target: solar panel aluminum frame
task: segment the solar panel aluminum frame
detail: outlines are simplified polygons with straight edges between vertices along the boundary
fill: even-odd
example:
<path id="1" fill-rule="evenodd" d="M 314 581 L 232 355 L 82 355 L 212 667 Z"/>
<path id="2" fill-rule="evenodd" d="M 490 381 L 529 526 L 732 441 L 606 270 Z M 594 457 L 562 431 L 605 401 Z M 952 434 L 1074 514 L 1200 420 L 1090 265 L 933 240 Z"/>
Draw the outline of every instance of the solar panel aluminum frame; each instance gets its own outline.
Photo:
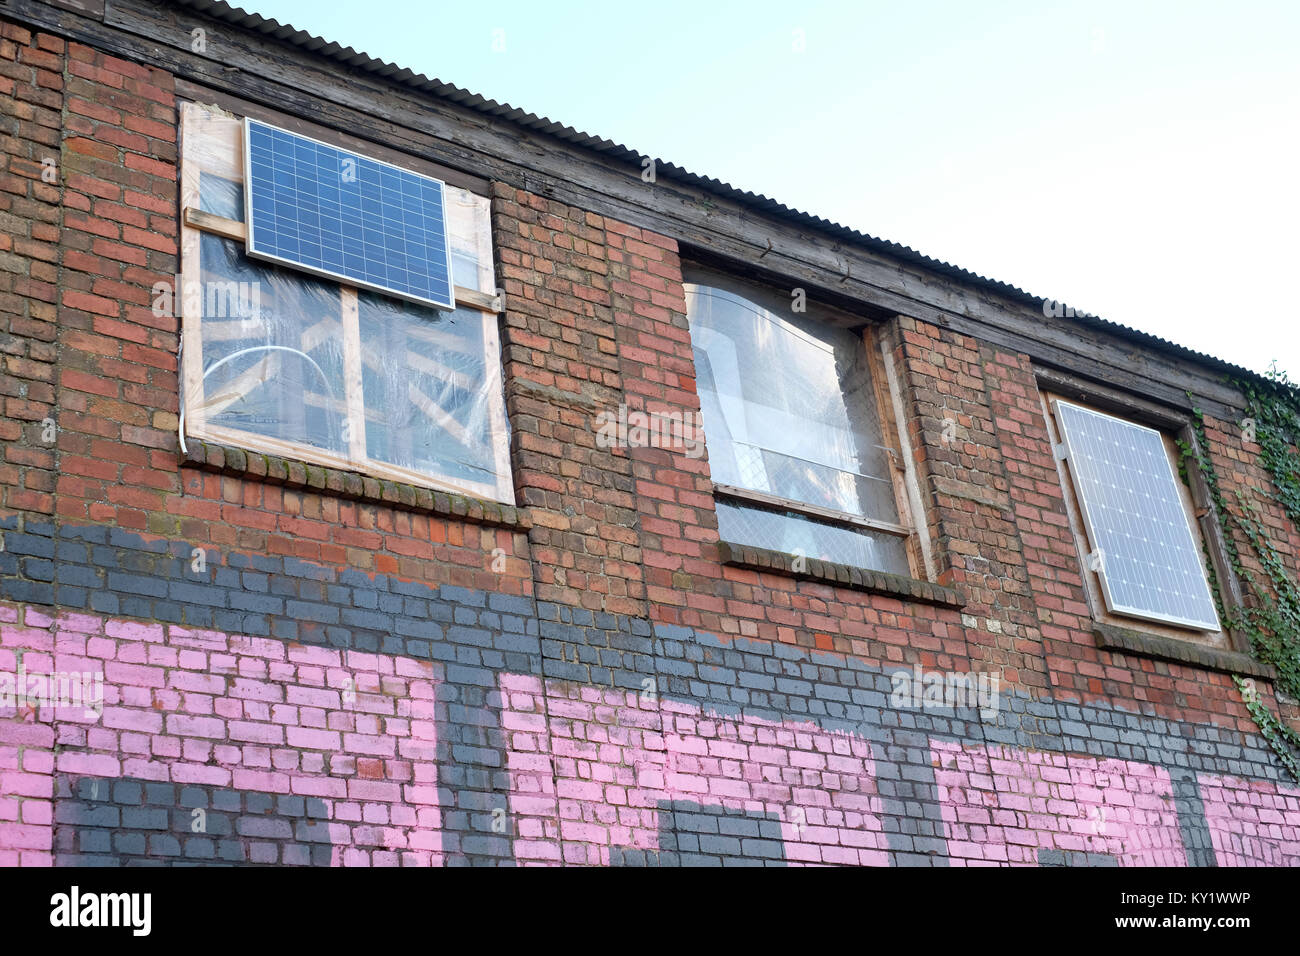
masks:
<path id="1" fill-rule="evenodd" d="M 1107 609 L 1114 614 L 1203 631 L 1221 632 L 1222 626 L 1202 565 L 1202 578 L 1215 618 L 1213 622 L 1202 621 L 1157 613 L 1143 608 L 1135 608 L 1119 603 L 1112 592 L 1103 563 L 1095 572 L 1100 583 Z M 1095 409 L 1054 398 L 1052 403 L 1065 451 L 1065 460 L 1070 464 L 1071 478 L 1089 541 L 1095 547 L 1100 547 L 1096 529 L 1085 494 L 1080 490 L 1077 472 L 1073 465 L 1076 452 L 1059 411 L 1062 405 L 1091 415 L 1105 415 Z M 1159 431 L 1113 415 L 1108 415 L 1134 428 L 1153 434 L 1164 448 L 1164 437 Z M 1196 554 L 1201 552 L 1189 522 L 1185 520 L 1182 525 L 1187 538 L 1187 543 Z M 1169 476 L 1176 490 L 1178 479 L 1166 453 L 1162 457 L 1169 469 Z"/>
<path id="2" fill-rule="evenodd" d="M 446 311 L 456 311 L 456 306 L 450 230 L 446 207 L 447 184 L 440 179 L 391 163 L 353 152 L 312 137 L 245 115 L 243 122 L 243 152 L 245 219 L 246 230 L 245 251 L 248 256 L 332 280 L 351 287 L 368 289 L 384 295 Z M 379 284 L 370 283 L 355 277 L 309 266 L 295 260 L 260 251 L 255 248 L 255 226 L 253 212 L 253 187 L 250 130 L 254 122 L 274 130 L 324 146 L 363 161 L 386 166 L 404 174 L 417 176 L 438 183 L 442 207 L 440 212 L 445 231 L 444 242 L 448 291 L 448 301 L 444 302 L 400 292 Z"/>

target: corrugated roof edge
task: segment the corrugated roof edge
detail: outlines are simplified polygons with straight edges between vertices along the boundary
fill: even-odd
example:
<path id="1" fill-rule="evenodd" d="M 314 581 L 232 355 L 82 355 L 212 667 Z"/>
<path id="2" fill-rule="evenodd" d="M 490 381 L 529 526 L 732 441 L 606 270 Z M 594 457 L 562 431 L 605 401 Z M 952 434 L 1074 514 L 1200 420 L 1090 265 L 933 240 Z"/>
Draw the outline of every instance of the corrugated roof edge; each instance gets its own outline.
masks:
<path id="1" fill-rule="evenodd" d="M 379 59 L 218 0 L 169 0 L 172 5 L 194 10 L 220 20 L 260 32 L 318 54 L 451 101 L 465 107 L 639 167 L 645 155 L 613 141 L 593 135 Z M 925 255 L 913 249 L 789 207 L 766 196 L 734 187 L 714 178 L 697 174 L 669 162 L 657 162 L 657 175 L 664 175 L 798 224 L 812 226 L 829 235 L 992 291 L 1006 298 L 1041 308 L 1049 299 Z M 1230 376 L 1248 378 L 1276 388 L 1276 384 L 1260 373 L 1135 328 L 1092 315 L 1077 314 L 1074 321 L 1222 371 Z"/>

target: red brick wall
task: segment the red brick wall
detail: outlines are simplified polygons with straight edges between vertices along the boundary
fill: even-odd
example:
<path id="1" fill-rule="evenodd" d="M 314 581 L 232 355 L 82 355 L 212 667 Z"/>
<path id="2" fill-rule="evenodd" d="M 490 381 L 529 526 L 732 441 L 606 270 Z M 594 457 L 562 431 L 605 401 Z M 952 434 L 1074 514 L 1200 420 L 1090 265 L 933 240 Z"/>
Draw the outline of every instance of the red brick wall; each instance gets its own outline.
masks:
<path id="1" fill-rule="evenodd" d="M 692 632 L 722 639 L 709 661 L 720 661 L 727 648 L 777 647 L 804 662 L 834 660 L 872 667 L 997 671 L 1005 692 L 1037 701 L 1078 702 L 1253 735 L 1254 727 L 1227 674 L 1098 649 L 1030 359 L 914 319 L 898 318 L 879 330 L 896 367 L 909 437 L 938 579 L 963 595 L 965 608 L 936 606 L 721 563 L 707 456 L 692 459 L 685 448 L 601 448 L 596 416 L 619 409 L 692 415 L 699 411 L 677 241 L 500 183 L 493 185 L 492 223 L 499 281 L 505 292 L 502 347 L 516 497 L 531 522 L 504 528 L 377 502 L 178 463 L 177 319 L 151 310 L 153 286 L 176 275 L 178 263 L 176 103 L 168 74 L 5 24 L 0 27 L 0 90 L 7 123 L 0 181 L 0 320 L 5 322 L 0 520 L 39 539 L 53 517 L 61 529 L 122 529 L 147 542 L 211 549 L 214 566 L 262 557 L 299 559 L 325 569 L 474 591 L 444 624 L 467 627 L 456 664 L 482 670 L 446 682 L 478 708 L 503 686 L 519 686 L 541 715 L 516 717 L 524 727 L 589 696 L 593 714 L 559 732 L 585 736 L 583 746 L 558 745 L 550 722 L 543 762 L 530 761 L 523 740 L 468 722 L 439 754 L 441 769 L 476 767 L 487 781 L 464 806 L 483 806 L 502 789 L 496 754 L 517 755 L 540 782 L 567 777 L 583 794 L 575 833 L 613 813 L 586 778 L 588 759 L 598 768 L 607 706 L 636 720 L 704 720 L 704 705 L 626 699 L 601 667 L 622 647 L 530 651 L 549 622 L 596 611 L 645 626 L 634 637 Z M 0 719 L 0 769 L 47 803 L 55 798 L 54 738 L 27 716 Z M 1269 485 L 1236 425 L 1210 421 L 1206 432 L 1227 493 Z M 6 610 L 11 658 L 55 649 L 53 600 L 31 599 L 37 635 L 15 599 Z M 167 638 L 131 638 L 117 663 L 155 667 L 192 679 Z M 59 731 L 80 754 L 64 769 L 73 776 L 125 746 L 126 727 L 118 738 L 76 728 Z M 582 836 L 547 847 L 548 823 L 537 824 L 529 852 L 539 859 L 608 860 Z M 836 816 L 834 840 L 808 857 L 878 861 L 879 840 L 854 858 Z M 723 724 L 725 737 L 806 732 L 746 718 Z M 40 592 L 44 546 L 27 541 L 32 551 L 10 570 Z M 398 829 L 420 861 L 437 854 L 408 813 Z M 1289 541 L 1293 571 L 1300 538 L 1276 506 L 1266 506 L 1265 522 Z M 274 695 L 305 681 L 287 671 L 258 677 Z M 555 667 L 580 670 L 599 690 L 549 680 Z M 126 625 L 85 619 L 74 643 Z M 376 753 L 339 773 L 387 775 Z M 537 653 L 542 678 L 522 664 L 502 664 L 507 653 Z M 645 787 L 646 800 L 681 801 L 684 789 Z M 532 620 L 516 632 L 501 625 L 502 612 Z M 227 764 L 259 761 L 231 743 Z M 124 696 L 137 693 L 127 671 L 115 667 Z M 362 661 L 381 685 L 389 664 Z M 56 182 L 42 180 L 45 158 L 54 159 Z M 52 444 L 42 434 L 46 418 L 58 424 Z M 212 632 L 211 641 L 241 641 L 238 633 Z M 0 821 L 10 812 L 0 785 Z M 548 794 L 562 816 L 563 793 Z"/>
<path id="2" fill-rule="evenodd" d="M 594 420 L 601 410 L 617 407 L 624 397 L 615 333 L 611 284 L 616 236 L 601 217 L 498 184 L 494 189 L 493 236 L 507 308 L 502 341 L 517 501 L 533 510 L 535 523 L 530 536 L 538 599 L 627 614 L 645 614 L 645 591 L 635 521 L 636 498 L 628 462 L 611 449 L 597 447 Z"/>
<path id="3" fill-rule="evenodd" d="M 29 185 L 58 212 L 58 256 L 48 255 L 57 270 L 59 382 L 58 421 L 58 514 L 63 521 L 102 524 L 164 537 L 182 536 L 195 547 L 283 555 L 416 579 L 525 593 L 529 586 L 524 535 L 298 489 L 177 467 L 179 319 L 153 310 L 155 283 L 171 283 L 179 267 L 177 112 L 171 77 L 164 72 L 128 63 L 75 43 L 68 48 L 65 75 L 43 72 L 35 77 L 42 90 L 64 88 L 62 119 L 58 94 L 43 96 L 55 113 L 45 119 L 60 158 L 58 186 Z M 45 416 L 53 391 L 28 387 L 33 404 L 24 414 Z M 59 59 L 36 50 L 41 67 L 60 67 Z M 56 330 L 51 315 L 30 336 Z M 34 294 L 27 307 L 37 316 L 42 302 Z"/>
<path id="4" fill-rule="evenodd" d="M 1094 637 L 1077 554 L 1030 360 L 914 319 L 901 318 L 880 332 L 891 348 L 908 417 L 903 423 L 914 452 L 939 583 L 955 586 L 968 602 L 962 612 L 721 564 L 707 457 L 691 458 L 684 447 L 597 448 L 595 415 L 625 402 L 630 410 L 691 415 L 699 411 L 679 255 L 675 240 L 514 190 L 498 189 L 493 222 L 507 298 L 506 379 L 542 386 L 510 393 L 520 501 L 535 508 L 534 567 L 540 599 L 621 613 L 642 606 L 623 595 L 643 596 L 651 621 L 844 653 L 879 662 L 946 670 L 997 670 L 1005 686 L 1029 693 L 1151 707 L 1162 716 L 1253 727 L 1228 675 L 1101 650 Z M 1238 479 L 1254 488 L 1268 487 L 1267 478 L 1250 457 L 1237 454 Z M 1211 443 L 1216 460 L 1229 452 L 1222 443 Z M 1275 507 L 1270 522 L 1280 528 L 1283 520 Z"/>
<path id="5" fill-rule="evenodd" d="M 181 478 L 176 462 L 178 322 L 174 317 L 154 315 L 152 288 L 159 281 L 169 282 L 178 270 L 177 173 L 177 119 L 171 75 L 118 60 L 79 44 L 71 44 L 67 54 L 62 164 L 59 294 L 59 515 L 64 521 L 102 523 L 166 536 L 181 530 L 173 509 L 179 501 Z"/>
<path id="6" fill-rule="evenodd" d="M 4 114 L 3 165 L 0 169 L 0 286 L 0 319 L 3 323 L 3 373 L 0 379 L 4 414 L 0 429 L 5 448 L 0 474 L 0 493 L 5 509 L 46 515 L 53 510 L 54 450 L 45 421 L 53 417 L 56 344 L 57 273 L 60 211 L 58 184 L 47 181 L 60 173 L 64 42 L 51 36 L 33 37 L 27 29 L 0 22 L 0 108 Z"/>

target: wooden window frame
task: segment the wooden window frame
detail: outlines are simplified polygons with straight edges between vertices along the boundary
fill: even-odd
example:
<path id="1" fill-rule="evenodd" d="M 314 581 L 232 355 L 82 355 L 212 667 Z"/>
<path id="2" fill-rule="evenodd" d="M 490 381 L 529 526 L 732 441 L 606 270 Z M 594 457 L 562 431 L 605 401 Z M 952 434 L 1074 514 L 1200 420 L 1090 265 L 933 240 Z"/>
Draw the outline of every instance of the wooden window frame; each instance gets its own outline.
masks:
<path id="1" fill-rule="evenodd" d="M 174 291 L 181 322 L 182 358 L 181 444 L 188 437 L 422 487 L 462 494 L 510 505 L 515 503 L 502 375 L 499 323 L 485 318 L 503 312 L 503 303 L 495 284 L 490 227 L 474 230 L 480 288 L 454 287 L 457 306 L 482 313 L 484 362 L 490 432 L 488 437 L 495 467 L 495 484 L 454 479 L 373 459 L 366 454 L 361 352 L 357 287 L 302 272 L 306 278 L 339 289 L 343 342 L 346 416 L 350 454 L 346 457 L 311 445 L 301 444 L 207 422 L 203 400 L 202 302 L 193 302 L 182 290 L 201 287 L 202 276 L 200 246 L 204 233 L 242 243 L 246 240 L 246 223 L 205 212 L 200 207 L 200 178 L 204 171 L 243 185 L 242 140 L 229 141 L 213 149 L 208 141 L 197 147 L 193 140 L 212 134 L 198 130 L 204 114 L 233 119 L 226 111 L 187 101 L 181 104 L 181 288 Z M 447 190 L 484 197 L 448 183 Z M 230 126 L 242 131 L 242 122 Z"/>
<path id="2" fill-rule="evenodd" d="M 1062 438 L 1052 401 L 1059 399 L 1159 431 L 1177 476 L 1178 442 L 1185 443 L 1199 455 L 1199 440 L 1189 415 L 1060 370 L 1036 366 L 1035 371 L 1044 416 L 1079 560 L 1087 601 L 1094 622 L 1105 627 L 1226 651 L 1250 654 L 1248 638 L 1219 621 L 1218 630 L 1208 630 L 1115 612 L 1107 606 L 1097 572 L 1091 568 L 1088 558 L 1092 552 L 1072 472 L 1057 450 Z M 1243 591 L 1231 564 L 1210 489 L 1199 469 L 1188 469 L 1188 483 L 1175 480 L 1188 524 L 1203 559 L 1208 556 L 1207 585 L 1211 570 L 1219 586 L 1218 596 L 1226 613 L 1244 605 Z"/>

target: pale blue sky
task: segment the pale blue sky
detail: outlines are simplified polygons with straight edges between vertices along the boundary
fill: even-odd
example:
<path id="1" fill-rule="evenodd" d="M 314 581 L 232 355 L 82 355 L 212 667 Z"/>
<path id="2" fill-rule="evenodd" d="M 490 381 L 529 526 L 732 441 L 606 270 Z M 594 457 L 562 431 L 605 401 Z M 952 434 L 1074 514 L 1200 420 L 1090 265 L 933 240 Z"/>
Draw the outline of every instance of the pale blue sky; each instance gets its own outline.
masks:
<path id="1" fill-rule="evenodd" d="M 1300 376 L 1300 307 L 1292 283 L 1300 253 L 1300 3 L 1100 2 L 723 3 L 658 0 L 654 3 L 490 2 L 247 0 L 246 9 L 677 164 L 1050 298 L 1261 371 L 1273 359 Z"/>

